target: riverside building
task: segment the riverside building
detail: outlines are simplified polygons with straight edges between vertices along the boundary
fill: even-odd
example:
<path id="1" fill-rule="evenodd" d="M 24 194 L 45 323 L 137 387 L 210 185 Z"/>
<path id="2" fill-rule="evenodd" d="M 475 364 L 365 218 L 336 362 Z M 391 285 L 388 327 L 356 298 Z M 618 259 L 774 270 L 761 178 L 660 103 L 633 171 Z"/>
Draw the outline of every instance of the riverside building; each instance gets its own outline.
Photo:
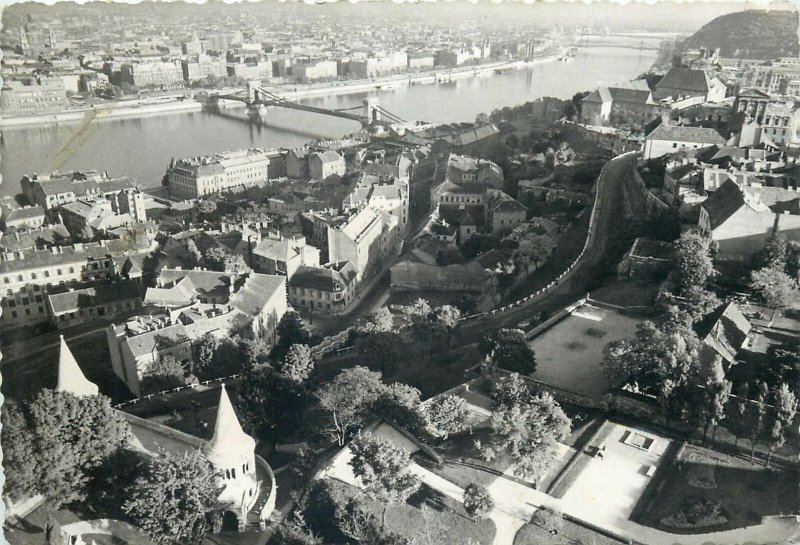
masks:
<path id="1" fill-rule="evenodd" d="M 251 148 L 205 156 L 191 157 L 173 161 L 167 171 L 169 191 L 172 197 L 180 199 L 191 199 L 237 187 L 249 187 L 269 180 L 271 159 L 280 157 L 280 151 Z"/>

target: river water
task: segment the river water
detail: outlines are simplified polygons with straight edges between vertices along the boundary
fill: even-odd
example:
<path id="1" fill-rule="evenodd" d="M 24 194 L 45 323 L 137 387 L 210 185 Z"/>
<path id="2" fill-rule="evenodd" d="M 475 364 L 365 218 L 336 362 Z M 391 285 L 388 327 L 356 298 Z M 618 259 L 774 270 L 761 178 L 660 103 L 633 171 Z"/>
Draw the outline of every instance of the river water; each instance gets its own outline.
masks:
<path id="1" fill-rule="evenodd" d="M 158 186 L 171 159 L 250 147 L 294 147 L 318 138 L 335 138 L 359 130 L 359 124 L 347 120 L 304 112 L 274 108 L 269 110 L 266 125 L 255 125 L 246 118 L 243 108 L 230 109 L 224 116 L 205 112 L 177 112 L 144 117 L 98 121 L 85 126 L 76 123 L 4 129 L 0 149 L 0 171 L 3 177 L 0 196 L 14 195 L 20 191 L 19 180 L 28 173 L 48 173 L 55 170 L 86 169 L 106 170 L 113 176 L 131 175 L 144 188 Z M 480 113 L 507 106 L 512 106 L 546 96 L 568 98 L 577 92 L 632 79 L 648 69 L 655 59 L 656 51 L 649 49 L 593 46 L 580 48 L 572 63 L 553 62 L 534 65 L 521 70 L 459 80 L 446 84 L 417 85 L 369 93 L 379 96 L 381 106 L 404 119 L 429 121 L 442 123 L 473 120 Z M 310 99 L 303 102 L 332 109 L 341 109 L 359 105 L 367 93 Z M 643 41 L 648 45 L 658 45 L 658 38 Z M 638 47 L 642 39 L 629 39 L 632 46 Z M 623 39 L 614 37 L 613 44 L 619 44 Z"/>

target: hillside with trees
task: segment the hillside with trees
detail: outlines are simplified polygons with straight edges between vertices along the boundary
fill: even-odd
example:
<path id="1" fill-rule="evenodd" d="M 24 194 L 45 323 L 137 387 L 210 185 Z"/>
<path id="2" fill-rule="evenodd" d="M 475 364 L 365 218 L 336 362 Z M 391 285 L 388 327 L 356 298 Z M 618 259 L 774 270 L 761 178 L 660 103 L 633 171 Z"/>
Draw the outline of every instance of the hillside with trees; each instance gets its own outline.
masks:
<path id="1" fill-rule="evenodd" d="M 768 60 L 780 57 L 797 56 L 800 52 L 800 45 L 798 41 L 798 13 L 794 11 L 774 10 L 770 11 L 758 10 L 751 10 L 722 15 L 702 27 L 690 37 L 677 44 L 676 53 L 678 55 L 685 51 L 704 47 L 713 49 L 720 48 L 721 57 L 737 57 Z"/>

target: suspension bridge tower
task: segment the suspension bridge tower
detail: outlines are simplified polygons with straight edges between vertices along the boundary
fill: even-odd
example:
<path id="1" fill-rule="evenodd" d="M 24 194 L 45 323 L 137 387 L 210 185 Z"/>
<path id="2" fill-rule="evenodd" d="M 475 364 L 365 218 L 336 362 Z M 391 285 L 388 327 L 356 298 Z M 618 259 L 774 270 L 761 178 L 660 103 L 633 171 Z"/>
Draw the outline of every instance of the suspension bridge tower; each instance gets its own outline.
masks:
<path id="1" fill-rule="evenodd" d="M 378 97 L 368 97 L 363 100 L 363 115 L 368 119 L 371 124 L 381 119 L 380 104 Z"/>
<path id="2" fill-rule="evenodd" d="M 256 81 L 249 81 L 248 84 L 247 109 L 247 115 L 253 122 L 262 122 L 266 120 L 267 114 L 267 106 L 262 102 L 263 98 L 262 93 L 260 90 L 260 82 Z"/>

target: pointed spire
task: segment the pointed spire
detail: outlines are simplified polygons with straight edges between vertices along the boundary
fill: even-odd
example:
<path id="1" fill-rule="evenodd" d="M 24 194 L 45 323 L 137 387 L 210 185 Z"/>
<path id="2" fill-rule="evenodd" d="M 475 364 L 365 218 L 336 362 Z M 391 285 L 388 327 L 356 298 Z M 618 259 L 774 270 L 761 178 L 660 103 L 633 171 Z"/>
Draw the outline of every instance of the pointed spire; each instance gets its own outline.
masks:
<path id="1" fill-rule="evenodd" d="M 58 379 L 56 391 L 61 392 L 68 392 L 79 397 L 99 394 L 98 386 L 91 382 L 85 377 L 71 351 L 66 343 L 63 334 L 60 337 L 60 350 L 58 368 Z"/>
<path id="2" fill-rule="evenodd" d="M 244 459 L 252 458 L 255 448 L 255 440 L 244 432 L 236 415 L 223 382 L 221 389 L 220 399 L 213 437 L 204 448 L 204 455 L 214 466 L 223 469 L 237 465 Z"/>

